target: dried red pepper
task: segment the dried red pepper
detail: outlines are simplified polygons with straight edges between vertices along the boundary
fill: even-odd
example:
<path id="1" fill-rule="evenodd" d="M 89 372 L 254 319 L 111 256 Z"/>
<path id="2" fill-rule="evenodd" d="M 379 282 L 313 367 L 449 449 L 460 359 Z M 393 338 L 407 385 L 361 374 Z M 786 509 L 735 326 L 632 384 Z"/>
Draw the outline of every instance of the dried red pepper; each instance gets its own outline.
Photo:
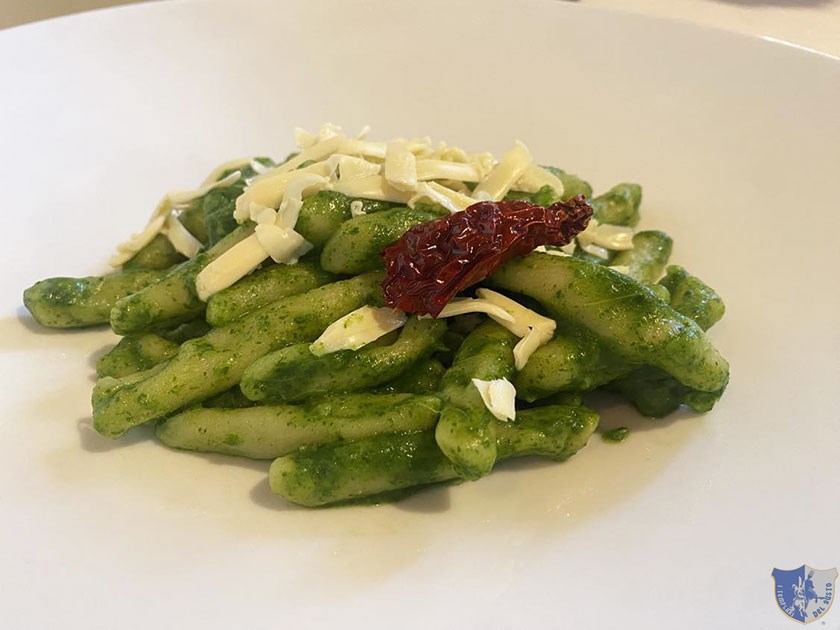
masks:
<path id="1" fill-rule="evenodd" d="M 411 228 L 397 241 L 380 252 L 386 263 L 386 274 L 382 287 L 387 303 L 404 311 L 437 316 L 449 300 L 459 292 L 491 275 L 495 270 L 514 257 L 528 253 L 540 245 L 566 245 L 587 225 L 594 211 L 582 194 L 570 200 L 544 207 L 522 200 L 479 202 L 462 211 Z"/>

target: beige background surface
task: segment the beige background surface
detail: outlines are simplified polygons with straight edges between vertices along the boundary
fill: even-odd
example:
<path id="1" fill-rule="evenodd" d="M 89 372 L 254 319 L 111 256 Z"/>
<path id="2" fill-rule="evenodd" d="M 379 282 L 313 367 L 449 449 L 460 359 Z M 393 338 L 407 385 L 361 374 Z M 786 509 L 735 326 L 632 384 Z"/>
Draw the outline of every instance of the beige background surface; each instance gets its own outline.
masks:
<path id="1" fill-rule="evenodd" d="M 614 7 L 627 11 L 684 20 L 745 33 L 780 39 L 840 57 L 840 0 L 578 0 L 583 4 Z M 137 0 L 0 0 L 0 29 L 42 19 L 116 5 L 132 4 Z"/>
<path id="2" fill-rule="evenodd" d="M 117 5 L 132 4 L 136 0 L 0 0 L 0 28 L 5 28 L 43 19 L 100 8 Z"/>

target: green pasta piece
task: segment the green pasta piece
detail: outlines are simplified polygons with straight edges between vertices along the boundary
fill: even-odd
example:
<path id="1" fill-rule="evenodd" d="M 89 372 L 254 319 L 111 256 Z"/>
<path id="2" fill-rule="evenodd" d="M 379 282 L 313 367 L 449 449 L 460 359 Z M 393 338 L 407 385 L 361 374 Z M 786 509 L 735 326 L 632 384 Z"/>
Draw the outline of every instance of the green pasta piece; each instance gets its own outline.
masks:
<path id="1" fill-rule="evenodd" d="M 249 399 L 265 403 L 280 402 L 291 403 L 300 402 L 332 393 L 355 392 L 378 386 L 398 376 L 421 358 L 431 353 L 446 328 L 444 320 L 422 319 L 411 317 L 395 342 L 384 347 L 367 347 L 356 350 L 343 350 L 319 356 L 312 354 L 309 344 L 296 344 L 268 354 L 256 361 L 244 371 L 240 385 L 243 392 Z"/>
<path id="2" fill-rule="evenodd" d="M 439 391 L 441 379 L 446 371 L 446 367 L 441 362 L 434 358 L 426 358 L 417 362 L 396 378 L 372 391 L 379 393 L 400 393 L 423 394 L 432 394 Z"/>
<path id="3" fill-rule="evenodd" d="M 178 212 L 177 217 L 187 230 L 194 237 L 204 245 L 208 243 L 208 235 L 204 221 L 204 215 L 202 211 L 202 199 L 200 198 L 190 203 L 187 207 Z"/>
<path id="4" fill-rule="evenodd" d="M 705 413 L 712 409 L 722 395 L 725 387 L 713 392 L 698 391 L 680 383 L 667 374 L 656 368 L 645 366 L 610 384 L 610 389 L 618 392 L 630 400 L 641 414 L 656 418 L 664 417 L 684 405 L 699 413 Z M 671 307 L 694 321 L 706 331 L 723 316 L 725 308 L 721 299 L 713 289 L 678 266 L 669 266 L 665 277 L 657 287 L 668 291 L 671 296 Z"/>
<path id="5" fill-rule="evenodd" d="M 451 366 L 442 378 L 440 396 L 444 403 L 435 435 L 440 450 L 451 460 L 458 475 L 466 479 L 476 479 L 490 472 L 495 462 L 497 455 L 494 417 L 485 406 L 478 390 L 471 379 L 491 380 L 511 377 L 514 371 L 513 349 L 517 337 L 493 321 L 487 321 L 472 331 L 460 347 Z"/>
<path id="6" fill-rule="evenodd" d="M 639 221 L 639 208 L 642 196 L 642 190 L 639 185 L 630 183 L 622 183 L 613 187 L 606 193 L 592 199 L 593 217 L 600 223 L 634 227 Z"/>
<path id="7" fill-rule="evenodd" d="M 183 324 L 172 330 L 155 333 L 142 333 L 123 337 L 112 349 L 97 360 L 96 368 L 98 376 L 103 377 L 107 376 L 118 378 L 146 370 L 168 359 L 177 354 L 179 346 L 187 340 L 202 336 L 208 332 L 210 327 L 204 320 L 198 319 Z"/>
<path id="8" fill-rule="evenodd" d="M 533 401 L 562 392 L 588 391 L 611 381 L 632 371 L 636 365 L 612 351 L 589 331 L 562 321 L 553 339 L 536 350 L 522 369 L 514 375 L 513 382 L 517 391 L 517 397 L 527 401 Z"/>
<path id="9" fill-rule="evenodd" d="M 399 435 L 380 435 L 351 443 L 304 448 L 274 461 L 269 472 L 269 480 L 272 491 L 292 502 L 309 507 L 315 507 L 365 498 L 381 497 L 398 490 L 453 480 L 459 477 L 453 464 L 440 450 L 431 430 Z M 514 422 L 499 423 L 494 433 L 496 450 L 500 459 L 529 455 L 537 455 L 559 461 L 565 460 L 585 445 L 598 424 L 598 415 L 586 408 L 557 406 L 522 411 Z"/>
<path id="10" fill-rule="evenodd" d="M 510 191 L 505 197 L 506 200 L 517 199 L 530 201 L 538 205 L 546 207 L 560 200 L 562 196 L 557 194 L 554 188 L 549 185 L 545 185 L 534 193 L 530 193 L 519 191 Z"/>
<path id="11" fill-rule="evenodd" d="M 551 166 L 541 166 L 556 176 L 562 181 L 564 188 L 562 199 L 567 200 L 572 198 L 578 195 L 583 194 L 587 199 L 591 199 L 593 193 L 592 188 L 589 183 L 583 180 L 576 175 L 567 172 L 561 169 Z"/>
<path id="12" fill-rule="evenodd" d="M 533 408 L 558 405 L 579 407 L 583 404 L 581 392 L 567 391 L 561 391 L 528 404 L 527 400 L 524 404 L 526 408 Z"/>
<path id="13" fill-rule="evenodd" d="M 728 364 L 699 327 L 690 319 L 674 310 L 643 285 L 624 275 L 573 257 L 559 257 L 533 252 L 528 256 L 511 261 L 492 276 L 491 283 L 497 287 L 529 296 L 540 301 L 551 316 L 574 323 L 589 330 L 611 351 L 631 362 L 652 365 L 666 371 L 685 386 L 702 391 L 716 392 L 726 386 L 729 374 Z"/>
<path id="14" fill-rule="evenodd" d="M 241 178 L 229 186 L 212 190 L 199 200 L 195 207 L 200 207 L 207 236 L 205 242 L 211 247 L 238 228 L 238 224 L 233 215 L 235 208 L 236 199 L 243 193 L 247 180 L 257 175 L 251 164 L 235 169 L 229 169 L 222 172 L 216 181 L 223 179 L 236 170 L 240 170 Z M 266 167 L 275 166 L 270 158 L 260 157 L 254 160 Z"/>
<path id="15" fill-rule="evenodd" d="M 238 386 L 234 386 L 201 402 L 201 406 L 211 408 L 236 409 L 256 406 L 258 404 L 245 397 Z"/>
<path id="16" fill-rule="evenodd" d="M 336 277 L 321 270 L 313 263 L 302 261 L 294 265 L 279 264 L 267 266 L 244 277 L 231 286 L 211 296 L 207 302 L 205 316 L 207 322 L 216 327 L 225 325 L 260 307 L 285 297 L 301 293 L 334 281 Z"/>
<path id="17" fill-rule="evenodd" d="M 306 240 L 313 244 L 316 250 L 320 250 L 343 223 L 351 218 L 351 199 L 345 195 L 332 191 L 322 191 L 304 199 L 295 228 Z"/>
<path id="18" fill-rule="evenodd" d="M 77 328 L 107 323 L 112 307 L 120 300 L 160 280 L 166 274 L 156 270 L 139 270 L 122 272 L 109 275 L 78 278 L 60 277 L 46 279 L 38 282 L 23 292 L 23 303 L 36 321 L 43 326 L 55 328 Z"/>
<path id="19" fill-rule="evenodd" d="M 648 284 L 647 286 L 655 296 L 664 302 L 670 304 L 671 300 L 670 293 L 667 288 L 660 284 Z"/>
<path id="20" fill-rule="evenodd" d="M 253 233 L 253 225 L 243 225 L 208 250 L 179 265 L 158 281 L 118 301 L 111 310 L 110 321 L 112 329 L 118 334 L 124 335 L 173 327 L 203 314 L 206 306 L 197 296 L 195 289 L 195 278 L 204 267 L 223 253 Z"/>
<path id="21" fill-rule="evenodd" d="M 97 374 L 101 377 L 108 376 L 118 378 L 148 369 L 155 365 L 172 357 L 178 352 L 179 345 L 155 333 L 146 333 L 123 337 L 112 349 L 97 360 L 96 367 Z"/>
<path id="22" fill-rule="evenodd" d="M 368 274 L 323 286 L 263 307 L 228 325 L 211 330 L 207 335 L 184 343 L 175 357 L 155 368 L 145 378 L 142 372 L 126 381 L 105 378 L 99 393 L 94 393 L 93 417 L 95 429 L 105 436 L 117 437 L 133 427 L 163 417 L 183 408 L 196 404 L 237 384 L 247 366 L 269 352 L 291 344 L 312 341 L 331 323 L 361 306 L 381 300 L 380 274 Z"/>
<path id="23" fill-rule="evenodd" d="M 723 393 L 725 386 L 714 392 L 701 391 L 687 387 L 660 369 L 650 366 L 645 366 L 609 384 L 608 389 L 619 393 L 631 401 L 642 415 L 654 418 L 662 418 L 684 405 L 698 413 L 706 413 L 712 409 Z"/>
<path id="24" fill-rule="evenodd" d="M 156 430 L 158 438 L 169 447 L 205 452 L 213 452 L 259 459 L 273 459 L 290 453 L 301 447 L 339 442 L 351 442 L 382 434 L 421 431 L 433 428 L 440 410 L 440 400 L 434 397 L 405 394 L 377 394 L 363 393 L 333 397 L 303 406 L 287 405 L 262 405 L 241 409 L 194 408 L 172 417 L 159 424 Z"/>
<path id="25" fill-rule="evenodd" d="M 177 251 L 167 237 L 161 234 L 157 234 L 149 243 L 142 248 L 131 258 L 122 265 L 123 271 L 142 270 L 165 270 L 187 259 Z"/>
<path id="26" fill-rule="evenodd" d="M 665 277 L 660 280 L 659 285 L 665 287 L 670 295 L 670 303 L 673 308 L 696 322 L 702 329 L 707 330 L 720 320 L 725 312 L 725 306 L 722 299 L 713 289 L 698 278 L 690 274 L 683 268 L 679 266 L 668 266 Z"/>
<path id="27" fill-rule="evenodd" d="M 633 249 L 618 252 L 609 264 L 613 266 L 624 266 L 629 267 L 625 274 L 643 284 L 651 284 L 655 282 L 661 277 L 672 251 L 673 242 L 670 236 L 660 231 L 642 231 L 634 234 L 632 239 Z"/>
<path id="28" fill-rule="evenodd" d="M 325 244 L 321 256 L 321 266 L 327 271 L 339 274 L 355 274 L 381 268 L 385 265 L 380 255 L 383 248 L 397 240 L 409 229 L 417 224 L 433 220 L 443 214 L 424 209 L 396 208 L 369 215 L 359 216 L 344 222 Z"/>
<path id="29" fill-rule="evenodd" d="M 197 318 L 179 325 L 172 329 L 163 331 L 158 333 L 163 337 L 179 345 L 190 339 L 203 336 L 210 330 L 210 326 L 203 318 Z"/>

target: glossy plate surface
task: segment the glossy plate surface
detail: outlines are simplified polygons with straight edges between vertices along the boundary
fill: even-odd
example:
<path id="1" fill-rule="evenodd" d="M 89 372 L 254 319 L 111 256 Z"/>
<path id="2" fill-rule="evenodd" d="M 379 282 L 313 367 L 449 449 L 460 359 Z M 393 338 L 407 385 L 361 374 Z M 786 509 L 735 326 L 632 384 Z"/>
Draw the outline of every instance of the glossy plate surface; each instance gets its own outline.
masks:
<path id="1" fill-rule="evenodd" d="M 838 483 L 840 476 L 840 312 L 836 268 L 839 227 L 836 181 L 840 159 L 840 62 L 761 40 L 556 2 L 335 2 L 166 2 L 61 19 L 0 33 L 0 162 L 4 180 L 0 334 L 4 413 L 0 415 L 0 606 L 6 627 L 165 628 L 347 627 L 788 628 L 794 624 L 776 608 L 771 569 L 840 566 Z M 644 184 L 643 226 L 668 230 L 675 238 L 675 259 L 717 288 L 727 301 L 727 316 L 710 334 L 732 364 L 732 386 L 713 413 L 653 423 L 612 402 L 601 407 L 605 426 L 630 425 L 630 438 L 618 446 L 595 439 L 565 465 L 513 462 L 478 483 L 434 489 L 394 505 L 309 511 L 288 506 L 268 491 L 264 464 L 166 451 L 142 429 L 115 443 L 93 434 L 88 413 L 94 360 L 115 338 L 107 331 L 51 333 L 34 326 L 20 304 L 21 290 L 45 276 L 101 273 L 114 245 L 141 228 L 162 192 L 196 185 L 215 164 L 244 154 L 286 155 L 294 125 L 313 128 L 328 120 L 351 131 L 371 123 L 373 138 L 428 135 L 471 149 L 500 153 L 520 138 L 539 160 L 585 175 L 599 192 L 622 180 Z M 832 627 L 840 623 L 836 608 L 823 619 Z"/>

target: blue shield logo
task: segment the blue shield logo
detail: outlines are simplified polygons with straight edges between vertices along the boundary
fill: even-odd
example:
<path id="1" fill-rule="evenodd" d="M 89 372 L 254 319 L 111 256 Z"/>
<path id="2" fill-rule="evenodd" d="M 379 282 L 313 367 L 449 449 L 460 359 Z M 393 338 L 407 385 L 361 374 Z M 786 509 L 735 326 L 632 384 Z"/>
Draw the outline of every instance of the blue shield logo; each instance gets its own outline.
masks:
<path id="1" fill-rule="evenodd" d="M 837 569 L 819 570 L 804 565 L 796 569 L 790 570 L 774 569 L 772 573 L 775 583 L 775 592 L 776 600 L 782 612 L 795 621 L 806 624 L 816 620 L 823 616 L 828 610 L 833 602 L 835 582 L 838 575 Z"/>

